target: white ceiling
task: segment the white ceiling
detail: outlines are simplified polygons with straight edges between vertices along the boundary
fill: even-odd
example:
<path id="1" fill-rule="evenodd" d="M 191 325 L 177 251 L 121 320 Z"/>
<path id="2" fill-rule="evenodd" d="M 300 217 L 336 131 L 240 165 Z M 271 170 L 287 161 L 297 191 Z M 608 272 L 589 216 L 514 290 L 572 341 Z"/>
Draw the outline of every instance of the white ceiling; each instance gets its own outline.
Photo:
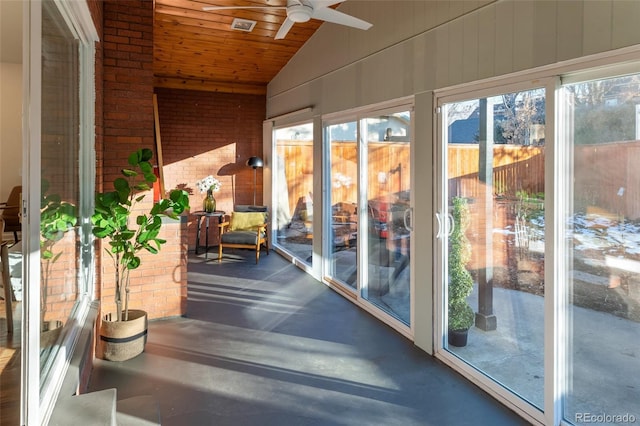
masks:
<path id="1" fill-rule="evenodd" d="M 20 0 L 0 0 L 0 62 L 17 63 L 22 63 L 22 12 L 23 2 Z"/>

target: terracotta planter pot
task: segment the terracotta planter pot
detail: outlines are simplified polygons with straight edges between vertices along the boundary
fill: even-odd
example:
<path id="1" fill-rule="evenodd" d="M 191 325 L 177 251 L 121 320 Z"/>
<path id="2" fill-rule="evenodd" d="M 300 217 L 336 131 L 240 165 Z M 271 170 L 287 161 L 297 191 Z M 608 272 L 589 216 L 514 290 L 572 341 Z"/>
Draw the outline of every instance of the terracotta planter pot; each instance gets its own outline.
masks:
<path id="1" fill-rule="evenodd" d="M 129 310 L 129 321 L 111 321 L 103 319 L 100 329 L 100 340 L 102 351 L 102 358 L 111 361 L 124 361 L 132 358 L 138 355 L 144 351 L 147 338 L 147 312 L 140 310 Z"/>

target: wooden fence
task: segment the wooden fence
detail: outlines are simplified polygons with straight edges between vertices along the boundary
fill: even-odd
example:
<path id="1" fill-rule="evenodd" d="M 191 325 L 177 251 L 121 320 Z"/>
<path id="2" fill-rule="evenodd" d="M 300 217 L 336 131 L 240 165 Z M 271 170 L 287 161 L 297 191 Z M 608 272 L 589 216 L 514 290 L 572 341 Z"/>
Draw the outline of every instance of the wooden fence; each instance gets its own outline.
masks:
<path id="1" fill-rule="evenodd" d="M 525 191 L 530 194 L 544 192 L 544 147 L 528 147 L 512 145 L 495 145 L 493 155 L 493 192 L 495 196 L 515 198 L 518 191 Z M 448 160 L 449 192 L 450 196 L 463 196 L 477 199 L 483 192 L 483 184 L 479 178 L 479 147 L 475 144 L 448 144 Z"/>
<path id="2" fill-rule="evenodd" d="M 573 155 L 574 180 L 574 206 L 577 211 L 585 211 L 590 206 L 597 206 L 634 220 L 640 218 L 640 141 L 632 141 L 603 144 L 576 146 Z M 545 192 L 545 147 L 506 145 L 494 145 L 493 158 L 493 192 L 496 197 L 515 198 L 518 191 L 534 194 Z M 405 143 L 369 143 L 368 164 L 368 198 L 372 199 L 410 189 L 410 170 L 403 166 L 409 164 L 409 145 Z M 290 211 L 294 211 L 299 198 L 312 193 L 313 169 L 321 166 L 312 164 L 313 146 L 312 141 L 278 141 L 277 153 L 283 159 L 285 176 L 290 197 L 289 203 Z M 477 198 L 483 189 L 479 177 L 479 149 L 477 144 L 449 144 L 447 172 L 449 177 L 449 195 Z M 333 201 L 355 202 L 357 198 L 357 154 L 355 141 L 346 141 L 332 144 L 332 191 Z"/>
<path id="3" fill-rule="evenodd" d="M 631 141 L 592 145 L 587 145 L 576 148 L 575 155 L 575 209 L 584 210 L 591 206 L 607 210 L 612 214 L 634 220 L 640 218 L 640 141 Z"/>
<path id="4" fill-rule="evenodd" d="M 573 177 L 574 209 L 578 212 L 585 212 L 594 206 L 608 211 L 612 214 L 634 220 L 640 218 L 640 141 L 629 141 L 601 144 L 575 146 L 573 156 Z M 493 191 L 495 196 L 503 196 L 507 198 L 515 198 L 518 191 L 534 194 L 545 192 L 544 166 L 545 160 L 545 147 L 530 147 L 511 145 L 495 145 L 493 160 Z M 449 162 L 448 169 L 450 195 L 477 198 L 482 194 L 482 183 L 479 178 L 479 146 L 474 144 L 449 144 L 448 149 Z"/>
<path id="5" fill-rule="evenodd" d="M 410 188 L 410 151 L 409 144 L 397 142 L 369 142 L 368 147 L 368 198 L 373 199 L 383 197 L 389 194 L 405 191 Z M 282 159 L 281 164 L 284 169 L 284 174 L 287 184 L 290 212 L 293 213 L 301 197 L 312 197 L 313 186 L 313 173 L 314 167 L 321 167 L 313 165 L 313 143 L 309 141 L 277 141 L 277 155 Z M 356 143 L 351 141 L 333 143 L 331 151 L 332 160 L 331 173 L 332 203 L 342 202 L 357 203 L 358 165 Z"/>

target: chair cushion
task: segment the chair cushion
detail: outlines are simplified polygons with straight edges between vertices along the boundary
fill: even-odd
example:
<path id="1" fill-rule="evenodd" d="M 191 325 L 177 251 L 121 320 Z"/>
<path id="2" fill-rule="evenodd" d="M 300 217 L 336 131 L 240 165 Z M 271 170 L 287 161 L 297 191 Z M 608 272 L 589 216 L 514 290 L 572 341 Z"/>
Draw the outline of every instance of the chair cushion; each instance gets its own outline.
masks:
<path id="1" fill-rule="evenodd" d="M 233 211 L 240 212 L 267 212 L 268 210 L 267 206 L 245 205 L 235 205 Z"/>
<path id="2" fill-rule="evenodd" d="M 257 227 L 265 223 L 265 213 L 259 212 L 239 212 L 233 211 L 231 217 L 231 221 L 229 227 L 229 231 L 234 231 L 255 229 Z"/>
<path id="3" fill-rule="evenodd" d="M 226 233 L 221 234 L 221 240 L 223 244 L 245 244 L 250 245 L 257 244 L 257 232 L 255 231 L 243 230 L 245 231 L 237 231 Z M 262 233 L 262 237 L 264 237 L 264 233 Z"/>

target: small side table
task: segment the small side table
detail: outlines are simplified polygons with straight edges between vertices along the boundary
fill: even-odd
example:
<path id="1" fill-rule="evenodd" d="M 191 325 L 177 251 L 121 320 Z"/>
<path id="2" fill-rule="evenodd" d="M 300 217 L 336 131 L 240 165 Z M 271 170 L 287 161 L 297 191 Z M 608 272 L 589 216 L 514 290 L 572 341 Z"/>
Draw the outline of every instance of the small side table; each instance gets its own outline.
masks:
<path id="1" fill-rule="evenodd" d="M 197 230 L 196 239 L 195 254 L 198 254 L 199 248 L 201 247 L 200 244 L 201 226 L 204 218 L 205 224 L 205 258 L 207 258 L 209 247 L 209 232 L 210 218 L 214 217 L 218 217 L 218 223 L 221 223 L 225 214 L 225 211 L 216 211 L 212 212 L 198 211 L 191 213 L 197 217 Z"/>

